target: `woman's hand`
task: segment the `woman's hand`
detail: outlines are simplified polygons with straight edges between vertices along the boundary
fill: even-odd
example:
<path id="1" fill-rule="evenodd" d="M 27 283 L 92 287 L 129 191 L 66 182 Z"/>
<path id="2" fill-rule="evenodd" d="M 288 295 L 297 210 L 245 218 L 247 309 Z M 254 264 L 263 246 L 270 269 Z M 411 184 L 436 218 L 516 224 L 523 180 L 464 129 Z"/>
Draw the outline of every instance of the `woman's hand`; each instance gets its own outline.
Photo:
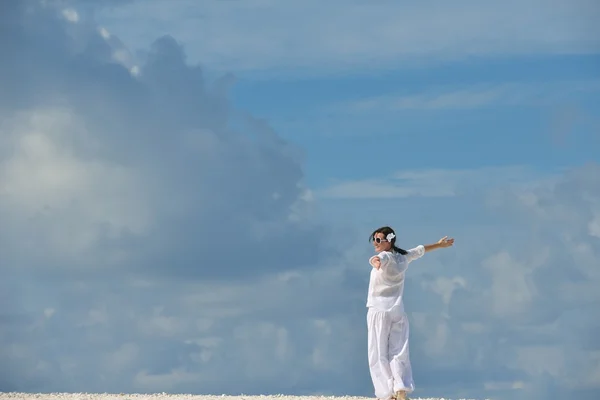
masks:
<path id="1" fill-rule="evenodd" d="M 453 245 L 454 241 L 454 239 L 452 238 L 448 238 L 448 236 L 446 236 L 442 238 L 437 242 L 438 247 L 443 248 L 449 247 Z"/>
<path id="2" fill-rule="evenodd" d="M 444 237 L 434 244 L 424 245 L 425 251 L 426 253 L 435 250 L 442 248 L 446 248 L 452 246 L 454 242 L 454 238 L 448 238 L 448 236 L 444 236 Z"/>
<path id="3" fill-rule="evenodd" d="M 370 258 L 370 263 L 374 268 L 379 269 L 380 269 L 381 265 L 381 261 L 379 257 L 378 256 L 374 256 Z"/>

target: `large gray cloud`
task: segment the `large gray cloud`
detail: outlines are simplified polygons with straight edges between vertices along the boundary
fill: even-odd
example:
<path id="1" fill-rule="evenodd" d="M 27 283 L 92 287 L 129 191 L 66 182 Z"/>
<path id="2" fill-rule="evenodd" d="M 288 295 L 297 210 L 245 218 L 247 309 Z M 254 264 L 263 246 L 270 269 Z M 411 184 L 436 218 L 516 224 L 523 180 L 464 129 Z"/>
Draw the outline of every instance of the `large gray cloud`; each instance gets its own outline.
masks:
<path id="1" fill-rule="evenodd" d="M 11 21 L 2 43 L 2 53 L 9 55 L 2 71 L 3 92 L 2 177 L 2 208 L 9 222 L 4 229 L 10 229 L 11 248 L 3 258 L 33 245 L 45 263 L 77 268 L 133 268 L 145 274 L 162 271 L 171 276 L 207 277 L 258 276 L 265 272 L 314 265 L 322 254 L 320 232 L 301 217 L 309 204 L 302 183 L 301 157 L 297 150 L 279 138 L 265 123 L 231 109 L 227 97 L 229 76 L 211 84 L 204 79 L 200 68 L 186 65 L 184 53 L 172 37 L 163 37 L 154 43 L 146 63 L 136 68 L 137 79 L 128 69 L 114 61 L 114 54 L 120 52 L 90 22 L 60 17 L 60 9 L 35 7 L 32 1 L 28 12 L 23 5 L 10 9 L 3 17 Z M 290 248 L 296 248 L 294 256 L 282 262 Z M 24 225 L 25 219 L 36 225 Z"/>
<path id="2" fill-rule="evenodd" d="M 328 232 L 312 220 L 310 192 L 302 186 L 302 154 L 273 131 L 265 122 L 231 108 L 227 95 L 232 76 L 209 82 L 198 67 L 187 65 L 183 49 L 168 35 L 153 42 L 144 65 L 135 65 L 121 42 L 77 9 L 64 8 L 76 2 L 3 1 L 0 76 L 0 217 L 0 268 L 2 272 L 0 316 L 0 390 L 114 391 L 180 389 L 192 391 L 259 390 L 265 386 L 248 374 L 263 362 L 262 378 L 269 379 L 288 359 L 269 364 L 275 339 L 286 345 L 281 312 L 283 300 L 305 321 L 320 317 L 310 313 L 306 302 L 296 307 L 290 293 L 306 298 L 314 286 L 302 280 L 294 292 L 294 279 L 279 284 L 281 274 L 314 271 L 327 257 L 337 257 L 323 237 Z M 289 333 L 289 340 L 319 334 L 322 325 L 299 323 L 300 331 Z M 298 367 L 299 379 L 309 379 L 313 341 L 306 341 L 305 364 Z M 234 368 L 243 375 L 234 382 L 221 374 Z"/>

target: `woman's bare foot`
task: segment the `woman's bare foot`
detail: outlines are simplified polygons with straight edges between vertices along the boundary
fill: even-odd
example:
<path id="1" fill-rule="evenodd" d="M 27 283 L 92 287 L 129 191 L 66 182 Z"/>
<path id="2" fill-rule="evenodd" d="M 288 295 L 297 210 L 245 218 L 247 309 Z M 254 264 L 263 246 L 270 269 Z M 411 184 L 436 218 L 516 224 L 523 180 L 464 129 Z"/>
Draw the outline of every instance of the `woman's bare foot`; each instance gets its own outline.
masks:
<path id="1" fill-rule="evenodd" d="M 407 400 L 406 393 L 405 391 L 397 391 L 395 395 L 395 399 L 398 400 Z"/>

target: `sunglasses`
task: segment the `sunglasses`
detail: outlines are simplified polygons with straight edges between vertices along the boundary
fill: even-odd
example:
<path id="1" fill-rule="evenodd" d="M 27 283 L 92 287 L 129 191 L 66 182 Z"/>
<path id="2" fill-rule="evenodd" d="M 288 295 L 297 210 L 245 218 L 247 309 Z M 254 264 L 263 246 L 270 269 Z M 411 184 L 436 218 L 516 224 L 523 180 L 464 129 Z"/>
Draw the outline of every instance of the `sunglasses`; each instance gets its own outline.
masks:
<path id="1" fill-rule="evenodd" d="M 372 240 L 374 240 L 374 242 L 379 244 L 383 242 L 388 242 L 386 241 L 388 240 L 384 239 L 378 237 L 376 237 Z"/>

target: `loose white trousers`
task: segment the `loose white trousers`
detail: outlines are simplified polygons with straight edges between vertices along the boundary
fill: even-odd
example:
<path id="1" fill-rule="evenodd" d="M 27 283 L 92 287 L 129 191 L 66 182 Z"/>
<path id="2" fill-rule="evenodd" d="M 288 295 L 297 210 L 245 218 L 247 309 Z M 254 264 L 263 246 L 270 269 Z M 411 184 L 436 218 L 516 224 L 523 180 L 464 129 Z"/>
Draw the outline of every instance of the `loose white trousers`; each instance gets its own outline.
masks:
<path id="1" fill-rule="evenodd" d="M 375 396 L 380 399 L 389 399 L 397 390 L 403 390 L 409 393 L 415 389 L 409 355 L 409 321 L 404 311 L 385 311 L 369 308 L 367 315 L 368 339 L 368 357 L 370 372 L 375 391 Z"/>

